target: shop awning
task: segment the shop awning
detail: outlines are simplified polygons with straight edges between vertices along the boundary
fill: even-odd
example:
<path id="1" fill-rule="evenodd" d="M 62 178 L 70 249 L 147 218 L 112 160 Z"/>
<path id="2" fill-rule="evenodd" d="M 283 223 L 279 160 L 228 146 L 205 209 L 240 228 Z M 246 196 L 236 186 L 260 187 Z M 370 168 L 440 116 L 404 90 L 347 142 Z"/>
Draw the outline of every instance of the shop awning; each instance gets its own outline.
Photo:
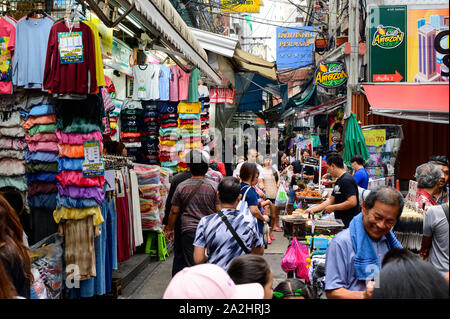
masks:
<path id="1" fill-rule="evenodd" d="M 183 54 L 189 62 L 199 68 L 203 73 L 217 84 L 221 84 L 221 79 L 208 63 L 208 56 L 186 24 L 172 5 L 169 0 L 116 0 L 126 11 L 134 1 L 135 7 L 130 13 L 156 36 L 159 36 L 159 41 L 163 44 Z"/>
<path id="2" fill-rule="evenodd" d="M 364 84 L 363 87 L 370 105 L 372 114 L 396 118 L 447 124 L 449 123 L 449 87 L 447 83 L 428 83 L 386 84 Z"/>
<path id="3" fill-rule="evenodd" d="M 302 110 L 297 118 L 297 119 L 301 119 L 321 114 L 328 114 L 343 106 L 346 102 L 347 101 L 345 96 L 342 96 L 317 106 L 312 107 L 303 111 Z"/>
<path id="4" fill-rule="evenodd" d="M 244 51 L 240 49 L 236 48 L 233 58 L 236 62 L 240 68 L 240 69 L 244 71 L 257 73 L 262 76 L 273 81 L 277 81 L 277 77 L 276 68 L 275 64 L 267 61 L 259 57 Z"/>
<path id="5" fill-rule="evenodd" d="M 239 41 L 234 39 L 230 37 L 206 31 L 194 28 L 188 28 L 193 33 L 197 40 L 204 50 L 210 51 L 228 58 L 232 58 L 234 55 L 236 47 Z"/>

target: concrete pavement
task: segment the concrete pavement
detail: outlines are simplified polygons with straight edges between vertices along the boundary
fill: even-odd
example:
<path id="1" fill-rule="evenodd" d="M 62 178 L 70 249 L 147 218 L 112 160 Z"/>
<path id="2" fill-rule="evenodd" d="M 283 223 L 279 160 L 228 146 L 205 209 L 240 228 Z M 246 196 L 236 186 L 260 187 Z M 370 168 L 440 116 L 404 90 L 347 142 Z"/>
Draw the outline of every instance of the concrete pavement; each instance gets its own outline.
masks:
<path id="1" fill-rule="evenodd" d="M 161 299 L 167 286 L 172 278 L 171 273 L 172 271 L 173 255 L 172 252 L 169 257 L 164 261 L 152 261 L 128 286 L 123 289 L 122 293 L 119 297 L 119 299 Z M 287 239 L 283 236 L 283 232 L 274 232 L 275 239 L 266 249 L 263 257 L 267 260 L 274 274 L 274 280 L 273 287 L 276 287 L 279 283 L 288 277 L 281 267 L 281 261 L 287 248 L 289 243 Z"/>

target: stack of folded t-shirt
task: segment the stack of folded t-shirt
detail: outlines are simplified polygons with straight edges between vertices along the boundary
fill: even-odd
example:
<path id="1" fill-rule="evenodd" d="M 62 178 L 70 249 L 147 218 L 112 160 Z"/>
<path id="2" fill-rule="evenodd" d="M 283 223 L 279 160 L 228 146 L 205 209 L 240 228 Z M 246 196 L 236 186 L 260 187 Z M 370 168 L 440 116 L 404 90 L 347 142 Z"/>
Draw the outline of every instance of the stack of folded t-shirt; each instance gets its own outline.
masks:
<path id="1" fill-rule="evenodd" d="M 58 223 L 67 220 L 81 220 L 92 216 L 93 226 L 98 226 L 104 221 L 101 213 L 100 206 L 104 198 L 104 193 L 103 188 L 105 181 L 104 176 L 85 178 L 82 173 L 82 165 L 84 161 L 84 152 L 83 141 L 98 140 L 102 151 L 102 133 L 104 129 L 101 115 L 104 108 L 99 95 L 89 95 L 87 99 L 79 101 L 71 100 L 61 100 L 57 103 L 56 108 L 57 127 L 56 134 L 58 142 L 58 164 L 57 168 L 58 172 L 56 176 L 58 193 L 56 199 L 56 208 L 53 214 L 54 220 Z"/>
<path id="2" fill-rule="evenodd" d="M 183 171 L 187 170 L 187 166 L 185 158 L 186 155 L 190 150 L 197 149 L 201 150 L 203 147 L 202 142 L 201 123 L 200 118 L 201 120 L 201 102 L 180 102 L 178 105 L 179 120 L 178 118 L 179 130 L 179 141 L 177 145 L 177 149 L 180 159 L 177 167 L 178 171 Z"/>
<path id="3" fill-rule="evenodd" d="M 5 187 L 14 187 L 20 191 L 25 192 L 27 188 L 25 173 L 24 150 L 26 146 L 25 141 L 25 132 L 21 126 L 20 115 L 19 111 L 15 103 L 15 98 L 11 95 L 0 97 L 0 188 Z"/>
<path id="4" fill-rule="evenodd" d="M 160 118 L 160 114 L 158 110 L 157 103 L 156 101 L 142 101 L 143 108 L 143 112 L 142 139 L 142 147 L 141 162 L 147 164 L 156 165 L 160 165 L 160 162 L 158 150 L 159 140 Z"/>
<path id="5" fill-rule="evenodd" d="M 52 103 L 33 106 L 28 114 L 23 112 L 22 126 L 26 131 L 26 135 L 27 149 L 25 154 L 26 158 L 27 181 L 31 190 L 28 195 L 28 202 L 30 207 L 38 207 L 52 212 L 56 207 L 56 194 L 57 196 L 56 182 L 58 149 L 57 138 L 55 133 L 56 123 L 55 107 Z"/>
<path id="6" fill-rule="evenodd" d="M 172 102 L 160 101 L 158 104 L 158 111 L 160 112 L 161 126 L 159 132 L 159 155 L 161 166 L 170 169 L 173 173 L 177 173 L 177 167 L 179 160 L 177 150 L 177 142 L 179 138 L 178 133 L 178 119 L 177 108 L 178 102 Z"/>
<path id="7" fill-rule="evenodd" d="M 209 113 L 210 103 L 209 92 L 206 86 L 199 86 L 199 102 L 200 100 L 202 106 L 201 109 L 201 121 L 202 139 L 202 143 L 205 148 L 207 145 L 210 141 L 209 120 Z"/>
<path id="8" fill-rule="evenodd" d="M 120 117 L 121 123 L 121 140 L 124 144 L 127 150 L 127 155 L 136 157 L 139 161 L 140 150 L 142 146 L 141 139 L 142 134 L 141 134 L 143 122 L 142 119 L 143 107 L 140 101 L 135 101 L 130 99 L 126 99 L 123 104 Z"/>

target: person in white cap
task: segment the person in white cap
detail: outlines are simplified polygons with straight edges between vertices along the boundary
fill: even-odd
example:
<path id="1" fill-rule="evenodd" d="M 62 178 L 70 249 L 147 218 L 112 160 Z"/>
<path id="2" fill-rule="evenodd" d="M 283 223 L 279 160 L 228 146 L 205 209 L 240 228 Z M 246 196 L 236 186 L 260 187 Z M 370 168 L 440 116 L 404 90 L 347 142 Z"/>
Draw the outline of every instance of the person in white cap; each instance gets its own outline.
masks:
<path id="1" fill-rule="evenodd" d="M 163 299 L 264 299 L 264 289 L 261 284 L 255 283 L 236 285 L 224 269 L 219 266 L 212 264 L 202 264 L 191 267 L 186 267 L 175 275 L 170 282 L 164 294 Z"/>

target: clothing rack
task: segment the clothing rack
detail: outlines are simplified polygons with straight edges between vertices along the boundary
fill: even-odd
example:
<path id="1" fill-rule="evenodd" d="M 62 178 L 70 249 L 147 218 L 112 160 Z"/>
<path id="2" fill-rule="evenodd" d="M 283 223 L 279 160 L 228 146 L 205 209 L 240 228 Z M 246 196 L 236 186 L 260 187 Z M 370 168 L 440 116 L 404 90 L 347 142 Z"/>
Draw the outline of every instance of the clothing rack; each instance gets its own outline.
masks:
<path id="1" fill-rule="evenodd" d="M 103 154 L 102 159 L 103 160 L 105 165 L 105 169 L 118 169 L 122 167 L 134 168 L 134 165 L 133 163 L 134 157 L 129 157 L 113 155 L 104 155 Z"/>

